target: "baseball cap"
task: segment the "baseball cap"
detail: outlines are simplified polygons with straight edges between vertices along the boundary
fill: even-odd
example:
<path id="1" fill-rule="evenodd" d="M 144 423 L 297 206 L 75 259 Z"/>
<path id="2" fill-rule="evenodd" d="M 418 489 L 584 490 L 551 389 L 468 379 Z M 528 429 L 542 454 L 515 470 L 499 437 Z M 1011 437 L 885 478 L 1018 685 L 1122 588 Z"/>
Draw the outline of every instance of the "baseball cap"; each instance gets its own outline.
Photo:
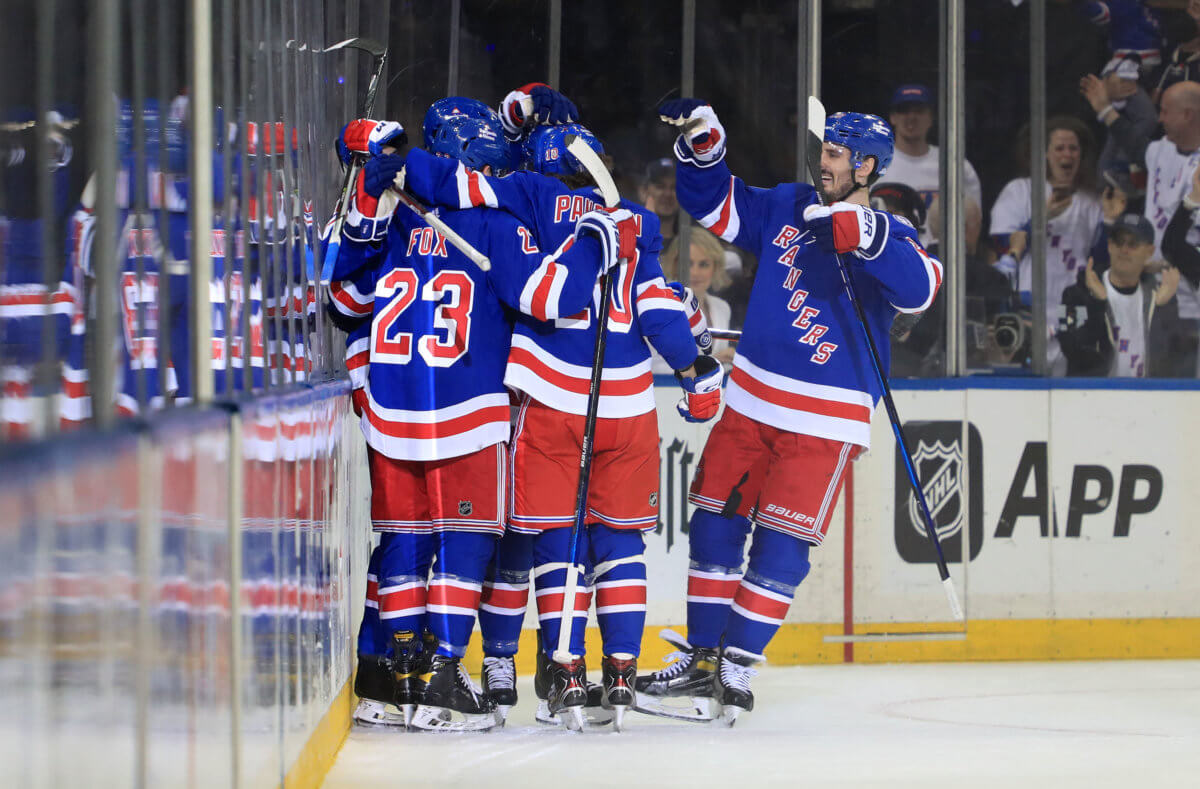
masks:
<path id="1" fill-rule="evenodd" d="M 931 90 L 925 85 L 914 83 L 900 85 L 893 94 L 890 105 L 892 109 L 905 104 L 914 104 L 933 105 L 934 101 Z"/>
<path id="2" fill-rule="evenodd" d="M 1140 214 L 1126 213 L 1117 218 L 1109 230 L 1109 238 L 1114 238 L 1119 234 L 1129 233 L 1143 243 L 1153 244 L 1155 239 L 1154 229 L 1149 220 Z"/>
<path id="3" fill-rule="evenodd" d="M 1139 80 L 1139 61 L 1132 58 L 1124 57 L 1117 57 L 1109 61 L 1104 67 L 1101 73 L 1101 77 L 1106 76 L 1115 71 L 1118 77 L 1122 79 Z"/>
<path id="4" fill-rule="evenodd" d="M 645 172 L 645 180 L 649 183 L 661 183 L 667 180 L 675 178 L 675 161 L 670 158 L 662 158 L 651 161 L 648 165 Z"/>

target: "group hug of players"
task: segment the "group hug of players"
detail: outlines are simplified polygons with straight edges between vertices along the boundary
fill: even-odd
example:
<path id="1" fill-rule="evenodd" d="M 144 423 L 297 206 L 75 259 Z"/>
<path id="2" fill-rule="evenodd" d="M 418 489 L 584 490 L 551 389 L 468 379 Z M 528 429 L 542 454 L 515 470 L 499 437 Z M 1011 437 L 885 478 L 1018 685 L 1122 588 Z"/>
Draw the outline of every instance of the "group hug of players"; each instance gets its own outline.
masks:
<path id="1" fill-rule="evenodd" d="M 365 161 L 350 198 L 330 277 L 329 308 L 347 335 L 347 363 L 369 452 L 373 526 L 380 540 L 371 557 L 355 687 L 360 722 L 432 730 L 483 730 L 502 723 L 517 699 L 514 659 L 532 583 L 539 621 L 536 719 L 574 729 L 611 722 L 619 729 L 628 708 L 683 719 L 732 721 L 754 703 L 749 684 L 810 565 L 808 551 L 823 540 L 846 467 L 868 444 L 872 409 L 880 396 L 857 317 L 845 294 L 835 255 L 847 255 L 877 348 L 888 349 L 887 331 L 896 312 L 919 313 L 929 307 L 941 283 L 942 265 L 925 253 L 908 223 L 867 206 L 867 189 L 892 161 L 893 135 L 882 118 L 841 112 L 828 118 L 819 187 L 794 182 L 763 190 L 746 185 L 726 168 L 726 135 L 712 107 L 696 99 L 669 100 L 658 111 L 681 131 L 674 147 L 679 204 L 703 226 L 759 260 L 741 341 L 726 384 L 695 300 L 684 286 L 666 281 L 658 260 L 662 244 L 656 214 L 628 200 L 607 209 L 589 172 L 566 147 L 572 134 L 600 154 L 603 145 L 579 123 L 575 105 L 548 86 L 533 83 L 507 95 L 497 112 L 477 100 L 454 97 L 435 101 L 423 119 L 422 146 L 400 154 L 408 135 L 395 121 L 358 120 L 346 125 L 338 142 L 343 161 Z M 657 522 L 659 443 L 651 369 L 651 347 L 676 370 L 684 419 L 706 422 L 727 406 L 711 432 L 691 488 L 686 637 L 663 631 L 677 651 L 663 670 L 637 676 L 647 597 L 643 534 Z M 600 319 L 608 326 L 583 528 L 571 546 L 592 364 Z M 442 221 L 492 262 L 486 272 L 398 200 L 398 188 L 438 209 Z M 603 648 L 601 684 L 587 680 L 583 635 L 593 599 Z M 485 655 L 479 687 L 460 662 L 478 617 Z M 581 580 L 572 601 L 566 600 L 570 557 Z M 598 305 L 602 276 L 613 280 L 610 302 Z M 555 650 L 567 619 L 570 659 Z"/>

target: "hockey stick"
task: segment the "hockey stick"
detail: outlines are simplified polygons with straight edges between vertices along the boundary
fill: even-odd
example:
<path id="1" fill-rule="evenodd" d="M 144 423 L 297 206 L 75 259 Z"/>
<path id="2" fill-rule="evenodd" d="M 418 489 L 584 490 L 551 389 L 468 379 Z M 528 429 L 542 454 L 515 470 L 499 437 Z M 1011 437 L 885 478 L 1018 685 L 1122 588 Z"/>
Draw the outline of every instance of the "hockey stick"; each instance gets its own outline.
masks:
<path id="1" fill-rule="evenodd" d="M 579 540 L 586 516 L 590 469 L 593 456 L 593 444 L 600 392 L 607 333 L 609 302 L 612 290 L 612 279 L 610 271 L 601 276 L 601 294 L 598 306 L 598 326 L 589 387 L 584 430 L 581 446 L 580 471 L 577 488 L 575 518 L 572 527 L 558 643 L 552 657 L 558 663 L 569 663 L 576 657 L 569 651 L 575 613 L 575 600 L 579 578 L 576 564 Z M 567 135 L 567 149 L 579 160 L 598 186 L 606 206 L 612 208 L 619 204 L 620 196 L 610 174 L 593 150 L 576 135 Z"/>
<path id="2" fill-rule="evenodd" d="M 919 503 L 928 537 L 935 548 L 937 567 L 953 617 L 958 621 L 963 621 L 963 612 L 949 574 L 943 551 L 931 513 L 920 483 L 881 360 L 846 262 L 841 254 L 835 254 L 847 296 L 853 306 L 870 353 L 873 371 L 881 389 L 884 402 L 895 437 L 901 449 L 905 467 L 914 495 Z M 819 200 L 824 204 L 825 199 L 821 189 L 821 157 L 824 140 L 826 114 L 823 104 L 814 96 L 810 96 L 808 106 L 808 130 L 806 150 L 806 163 Z"/>
<path id="3" fill-rule="evenodd" d="M 355 155 L 346 171 L 339 199 L 336 204 L 334 217 L 322 269 L 322 279 L 328 279 L 331 275 L 339 253 L 341 236 L 348 211 L 351 191 L 356 180 L 361 164 L 360 156 Z M 386 65 L 388 54 L 387 47 L 371 39 L 359 37 L 344 40 L 320 51 L 329 52 L 347 48 L 354 48 L 371 54 L 374 60 L 374 70 L 367 89 L 363 116 L 368 118 L 372 115 L 380 78 Z"/>
<path id="4" fill-rule="evenodd" d="M 444 237 L 446 241 L 460 251 L 485 272 L 490 270 L 490 259 L 471 245 L 444 222 L 431 210 L 425 207 L 410 194 L 401 188 L 394 186 L 392 188 L 400 202 L 422 218 L 427 224 Z"/>

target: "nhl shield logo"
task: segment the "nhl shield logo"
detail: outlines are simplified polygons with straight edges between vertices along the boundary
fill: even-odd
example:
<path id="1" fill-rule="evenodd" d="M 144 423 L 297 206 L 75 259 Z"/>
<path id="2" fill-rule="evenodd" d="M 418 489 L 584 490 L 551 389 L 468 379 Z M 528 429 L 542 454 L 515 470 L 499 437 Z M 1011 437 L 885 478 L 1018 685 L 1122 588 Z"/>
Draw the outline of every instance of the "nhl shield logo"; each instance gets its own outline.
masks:
<path id="1" fill-rule="evenodd" d="M 652 492 L 649 496 L 649 507 L 656 507 L 658 503 L 658 492 Z"/>
<path id="2" fill-rule="evenodd" d="M 945 540 L 961 531 L 963 525 L 962 488 L 961 484 L 962 456 L 959 443 L 945 444 L 939 440 L 930 444 L 920 441 L 913 459 L 923 483 L 923 491 L 940 539 Z M 924 520 L 917 497 L 909 492 L 909 520 L 920 536 L 925 537 Z"/>
<path id="3" fill-rule="evenodd" d="M 983 462 L 982 443 L 978 429 L 972 423 L 967 425 L 965 447 L 963 440 L 963 424 L 956 421 L 916 421 L 905 424 L 905 431 L 914 450 L 913 461 L 947 562 L 960 563 L 963 557 L 963 539 L 966 534 L 969 558 L 977 556 L 983 545 Z M 901 450 L 896 446 L 894 492 L 895 545 L 901 558 L 908 563 L 930 563 L 936 561 L 936 553 L 928 539 L 919 501 L 911 489 Z"/>
<path id="4" fill-rule="evenodd" d="M 473 507 L 472 502 L 468 500 L 459 501 L 457 507 L 459 515 L 464 516 L 470 516 L 473 512 Z"/>

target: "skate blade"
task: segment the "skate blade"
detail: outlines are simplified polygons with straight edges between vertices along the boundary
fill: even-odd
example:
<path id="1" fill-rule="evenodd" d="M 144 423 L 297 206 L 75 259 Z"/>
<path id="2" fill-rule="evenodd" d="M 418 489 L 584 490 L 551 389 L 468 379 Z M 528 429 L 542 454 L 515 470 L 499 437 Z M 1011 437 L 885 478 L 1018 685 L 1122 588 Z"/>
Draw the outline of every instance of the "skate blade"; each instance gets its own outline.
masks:
<path id="1" fill-rule="evenodd" d="M 512 705 L 498 705 L 494 714 L 497 727 L 504 727 L 509 713 L 511 709 Z"/>
<path id="2" fill-rule="evenodd" d="M 583 713 L 586 725 L 590 727 L 601 727 L 609 725 L 613 719 L 611 712 L 602 708 L 584 706 Z M 548 703 L 540 699 L 535 714 L 535 721 L 541 724 L 549 726 L 561 726 L 562 722 L 558 716 L 549 711 Z"/>
<path id="3" fill-rule="evenodd" d="M 359 724 L 370 727 L 386 727 L 404 729 L 408 724 L 409 715 L 393 705 L 361 698 L 354 714 L 354 720 Z"/>
<path id="4" fill-rule="evenodd" d="M 696 723 L 710 723 L 718 717 L 719 708 L 714 699 L 707 697 L 661 697 L 637 692 L 634 710 L 639 713 Z"/>
<path id="5" fill-rule="evenodd" d="M 625 729 L 625 714 L 629 707 L 628 705 L 614 705 L 610 708 L 613 714 L 612 724 L 615 732 L 623 732 Z"/>
<path id="6" fill-rule="evenodd" d="M 580 732 L 584 729 L 585 721 L 582 707 L 568 707 L 562 712 L 558 713 L 558 717 L 561 719 L 568 730 Z"/>
<path id="7" fill-rule="evenodd" d="M 410 725 L 415 729 L 425 731 L 456 732 L 479 732 L 486 731 L 496 726 L 495 713 L 469 714 L 461 713 L 443 708 L 418 705 Z"/>
<path id="8" fill-rule="evenodd" d="M 736 722 L 743 709 L 736 706 L 722 706 L 719 721 L 726 727 L 732 728 Z"/>

